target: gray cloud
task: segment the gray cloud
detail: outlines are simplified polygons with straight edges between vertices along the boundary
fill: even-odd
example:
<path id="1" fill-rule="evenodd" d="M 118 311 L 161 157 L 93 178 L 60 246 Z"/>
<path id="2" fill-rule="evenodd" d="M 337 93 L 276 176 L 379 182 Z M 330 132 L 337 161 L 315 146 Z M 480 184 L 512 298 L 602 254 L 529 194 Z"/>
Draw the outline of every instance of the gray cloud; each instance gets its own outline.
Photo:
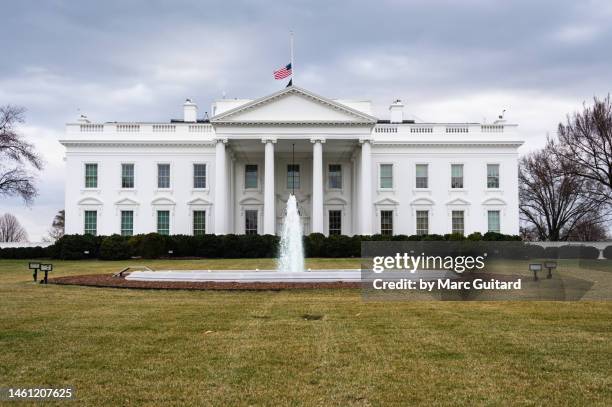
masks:
<path id="1" fill-rule="evenodd" d="M 555 133 L 557 122 L 594 96 L 610 93 L 612 80 L 612 55 L 607 51 L 612 40 L 612 3 L 606 0 L 576 1 L 533 1 L 445 0 L 326 2 L 322 1 L 250 1 L 220 2 L 186 1 L 109 1 L 99 2 L 23 0 L 2 5 L 3 23 L 0 27 L 0 104 L 13 103 L 28 107 L 28 135 L 42 150 L 52 167 L 40 175 L 42 190 L 33 210 L 23 209 L 19 200 L 0 201 L 0 212 L 9 211 L 27 218 L 31 239 L 37 239 L 47 229 L 53 215 L 63 205 L 62 148 L 49 147 L 63 130 L 64 123 L 75 119 L 79 108 L 95 120 L 164 120 L 180 116 L 181 101 L 187 96 L 195 98 L 203 110 L 224 92 L 231 97 L 260 97 L 285 85 L 271 79 L 271 71 L 288 61 L 288 30 L 296 31 L 296 82 L 301 86 L 330 97 L 372 99 L 383 116 L 389 101 L 400 96 L 405 101 L 408 113 L 430 121 L 479 121 L 492 118 L 506 107 L 511 120 L 520 124 L 521 134 L 527 141 L 523 151 L 542 145 L 546 132 Z"/>

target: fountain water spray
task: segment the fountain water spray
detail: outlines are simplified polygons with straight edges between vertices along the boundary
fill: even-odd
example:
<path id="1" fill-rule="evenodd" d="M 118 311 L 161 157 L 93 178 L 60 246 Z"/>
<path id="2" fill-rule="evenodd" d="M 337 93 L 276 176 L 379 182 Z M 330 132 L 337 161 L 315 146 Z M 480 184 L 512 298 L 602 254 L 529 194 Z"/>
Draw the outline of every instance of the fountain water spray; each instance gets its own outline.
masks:
<path id="1" fill-rule="evenodd" d="M 283 272 L 304 272 L 304 258 L 302 225 L 297 206 L 296 196 L 291 193 L 287 202 L 286 213 L 285 219 L 283 224 L 280 245 L 280 254 L 278 262 L 278 271 Z"/>

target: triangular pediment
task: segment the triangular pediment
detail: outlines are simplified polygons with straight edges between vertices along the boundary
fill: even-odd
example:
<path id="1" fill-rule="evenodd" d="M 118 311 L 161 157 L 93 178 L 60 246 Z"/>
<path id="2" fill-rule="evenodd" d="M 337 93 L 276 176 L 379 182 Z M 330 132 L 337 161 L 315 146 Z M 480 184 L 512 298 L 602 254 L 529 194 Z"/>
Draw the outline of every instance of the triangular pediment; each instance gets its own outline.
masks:
<path id="1" fill-rule="evenodd" d="M 125 197 L 127 198 L 124 198 L 115 202 L 115 205 L 130 205 L 134 206 L 139 205 L 139 202 L 136 201 L 132 199 Z"/>
<path id="2" fill-rule="evenodd" d="M 471 205 L 471 203 L 461 198 L 456 198 L 446 203 L 446 205 L 456 205 L 458 206 L 463 205 L 463 206 L 467 205 Z"/>
<path id="3" fill-rule="evenodd" d="M 384 198 L 375 202 L 375 205 L 378 206 L 394 206 L 399 205 L 399 201 L 396 200 L 391 198 Z"/>
<path id="4" fill-rule="evenodd" d="M 201 198 L 195 198 L 187 202 L 188 205 L 193 205 L 191 206 L 198 205 L 203 206 L 207 205 L 211 205 L 213 204 L 209 201 L 205 199 Z"/>
<path id="5" fill-rule="evenodd" d="M 296 124 L 301 123 L 310 124 L 315 123 L 372 125 L 376 123 L 376 118 L 342 104 L 320 96 L 298 87 L 289 87 L 271 95 L 255 100 L 220 114 L 211 119 L 211 124 L 278 124 L 287 123 Z"/>

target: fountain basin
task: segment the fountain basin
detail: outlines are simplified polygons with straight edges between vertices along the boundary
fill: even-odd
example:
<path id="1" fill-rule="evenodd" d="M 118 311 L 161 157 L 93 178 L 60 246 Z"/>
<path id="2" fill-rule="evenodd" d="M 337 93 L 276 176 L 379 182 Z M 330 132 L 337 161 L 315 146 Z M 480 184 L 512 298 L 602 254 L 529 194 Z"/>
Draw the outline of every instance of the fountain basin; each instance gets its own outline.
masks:
<path id="1" fill-rule="evenodd" d="M 272 270 L 213 270 L 209 271 L 205 270 L 175 270 L 153 271 L 136 271 L 126 276 L 126 280 L 143 281 L 179 281 L 202 282 L 242 282 L 246 283 L 261 282 L 311 283 L 332 282 L 361 282 L 361 269 L 334 269 L 332 270 L 318 270 L 299 272 L 283 272 Z"/>
<path id="2" fill-rule="evenodd" d="M 272 270 L 174 270 L 152 271 L 136 271 L 126 276 L 126 280 L 141 281 L 172 281 L 205 282 L 264 283 L 268 282 L 273 283 L 281 282 L 286 283 L 303 283 L 366 282 L 379 276 L 368 272 L 362 280 L 362 269 L 319 269 L 310 271 L 296 272 L 284 272 Z M 443 270 L 420 270 L 415 273 L 404 273 L 396 277 L 401 278 L 431 280 L 446 278 L 455 279 L 460 277 L 455 273 Z"/>

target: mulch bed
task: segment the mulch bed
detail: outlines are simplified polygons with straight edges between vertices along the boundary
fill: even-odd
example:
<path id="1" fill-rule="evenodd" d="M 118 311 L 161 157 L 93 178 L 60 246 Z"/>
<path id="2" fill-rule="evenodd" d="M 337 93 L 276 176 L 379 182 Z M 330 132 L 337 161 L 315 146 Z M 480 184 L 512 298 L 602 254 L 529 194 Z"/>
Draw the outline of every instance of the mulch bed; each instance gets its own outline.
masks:
<path id="1" fill-rule="evenodd" d="M 150 289 L 179 290 L 245 290 L 249 291 L 270 290 L 280 291 L 278 290 L 297 289 L 360 288 L 361 286 L 359 282 L 338 282 L 316 283 L 286 283 L 282 282 L 266 283 L 208 282 L 137 281 L 127 280 L 123 277 L 115 277 L 111 274 L 93 274 L 89 275 L 83 275 L 49 278 L 48 282 L 52 284 L 88 286 L 96 287 L 117 288 Z"/>

